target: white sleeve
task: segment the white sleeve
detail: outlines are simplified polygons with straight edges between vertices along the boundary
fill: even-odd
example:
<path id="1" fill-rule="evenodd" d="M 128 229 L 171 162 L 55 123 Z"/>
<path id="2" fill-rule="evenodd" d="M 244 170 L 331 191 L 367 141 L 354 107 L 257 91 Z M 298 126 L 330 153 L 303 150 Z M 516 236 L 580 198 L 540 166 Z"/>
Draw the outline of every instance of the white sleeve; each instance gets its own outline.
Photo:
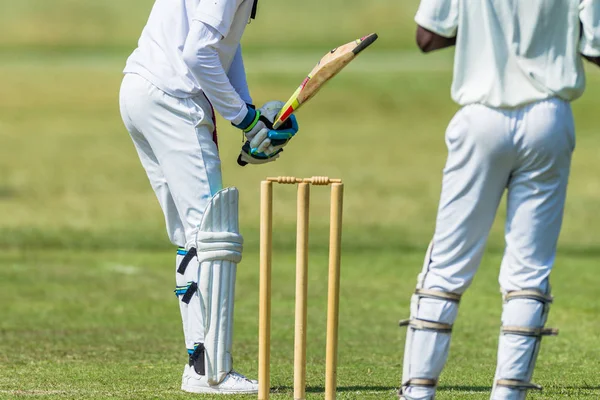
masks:
<path id="1" fill-rule="evenodd" d="M 209 100 L 221 116 L 236 125 L 242 122 L 247 113 L 247 107 L 244 101 L 233 87 L 220 61 L 216 48 L 222 37 L 220 33 L 212 27 L 194 19 L 191 26 L 183 51 L 183 59 Z"/>
<path id="2" fill-rule="evenodd" d="M 241 46 L 238 46 L 236 53 L 234 57 L 228 73 L 228 77 L 232 85 L 242 100 L 249 104 L 252 104 L 252 99 L 249 92 L 244 64 L 242 56 Z"/>
<path id="3" fill-rule="evenodd" d="M 600 1 L 596 0 L 582 0 L 580 4 L 580 18 L 583 28 L 580 44 L 580 52 L 585 55 L 591 57 L 600 57 Z"/>
<path id="4" fill-rule="evenodd" d="M 421 0 L 417 13 L 415 17 L 415 22 L 420 26 L 443 37 L 451 38 L 456 36 L 458 27 L 458 0 Z"/>
<path id="5" fill-rule="evenodd" d="M 196 9 L 193 19 L 204 23 L 216 29 L 223 37 L 227 36 L 232 25 L 236 12 L 243 0 L 201 0 Z"/>

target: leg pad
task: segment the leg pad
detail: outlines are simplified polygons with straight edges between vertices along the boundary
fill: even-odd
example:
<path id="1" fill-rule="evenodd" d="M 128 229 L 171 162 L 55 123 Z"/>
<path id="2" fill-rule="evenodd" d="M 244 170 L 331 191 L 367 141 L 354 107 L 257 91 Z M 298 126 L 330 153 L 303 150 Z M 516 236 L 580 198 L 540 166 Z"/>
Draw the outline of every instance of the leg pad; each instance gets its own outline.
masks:
<path id="1" fill-rule="evenodd" d="M 499 342 L 498 361 L 495 384 L 492 393 L 492 399 L 524 400 L 526 396 L 526 391 L 532 389 L 541 391 L 541 386 L 531 383 L 533 373 L 541 342 L 542 336 L 554 336 L 558 335 L 558 329 L 544 327 L 549 309 L 553 299 L 550 294 L 534 289 L 505 292 L 504 299 L 501 334 Z"/>

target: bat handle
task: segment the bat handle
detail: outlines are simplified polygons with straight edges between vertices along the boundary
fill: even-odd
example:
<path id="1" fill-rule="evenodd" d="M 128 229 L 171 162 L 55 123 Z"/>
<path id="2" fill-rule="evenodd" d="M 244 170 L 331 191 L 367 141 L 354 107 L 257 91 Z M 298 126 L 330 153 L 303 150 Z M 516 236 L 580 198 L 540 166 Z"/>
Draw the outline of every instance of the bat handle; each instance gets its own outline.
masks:
<path id="1" fill-rule="evenodd" d="M 281 120 L 277 119 L 273 125 L 273 128 L 271 129 L 275 130 L 279 129 L 281 126 L 285 121 Z"/>
<path id="2" fill-rule="evenodd" d="M 277 115 L 275 118 L 271 129 L 276 130 L 280 128 L 283 124 L 285 121 L 286 120 L 281 118 L 283 113 L 282 110 L 277 114 Z"/>

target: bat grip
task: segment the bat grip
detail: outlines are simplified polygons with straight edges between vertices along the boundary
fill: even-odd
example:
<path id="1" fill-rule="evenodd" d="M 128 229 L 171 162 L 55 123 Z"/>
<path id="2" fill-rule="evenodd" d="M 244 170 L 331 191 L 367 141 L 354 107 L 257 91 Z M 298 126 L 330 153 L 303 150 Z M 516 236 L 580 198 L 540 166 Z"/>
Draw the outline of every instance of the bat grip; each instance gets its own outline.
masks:
<path id="1" fill-rule="evenodd" d="M 277 121 L 273 124 L 273 128 L 271 129 L 275 130 L 279 129 L 283 124 L 286 121 L 282 120 L 275 120 Z"/>

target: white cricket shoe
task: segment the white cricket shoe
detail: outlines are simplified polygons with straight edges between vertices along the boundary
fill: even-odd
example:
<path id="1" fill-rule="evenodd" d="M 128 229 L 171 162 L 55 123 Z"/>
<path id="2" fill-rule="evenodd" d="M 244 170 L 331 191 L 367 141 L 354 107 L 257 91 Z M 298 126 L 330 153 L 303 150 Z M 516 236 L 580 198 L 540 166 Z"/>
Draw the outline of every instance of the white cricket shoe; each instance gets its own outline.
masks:
<path id="1" fill-rule="evenodd" d="M 226 376 L 222 382 L 217 385 L 212 386 L 208 384 L 206 377 L 201 375 L 197 374 L 193 367 L 186 365 L 183 373 L 181 390 L 191 393 L 231 394 L 258 394 L 258 381 L 249 379 L 242 375 L 234 371 L 232 371 Z"/>

